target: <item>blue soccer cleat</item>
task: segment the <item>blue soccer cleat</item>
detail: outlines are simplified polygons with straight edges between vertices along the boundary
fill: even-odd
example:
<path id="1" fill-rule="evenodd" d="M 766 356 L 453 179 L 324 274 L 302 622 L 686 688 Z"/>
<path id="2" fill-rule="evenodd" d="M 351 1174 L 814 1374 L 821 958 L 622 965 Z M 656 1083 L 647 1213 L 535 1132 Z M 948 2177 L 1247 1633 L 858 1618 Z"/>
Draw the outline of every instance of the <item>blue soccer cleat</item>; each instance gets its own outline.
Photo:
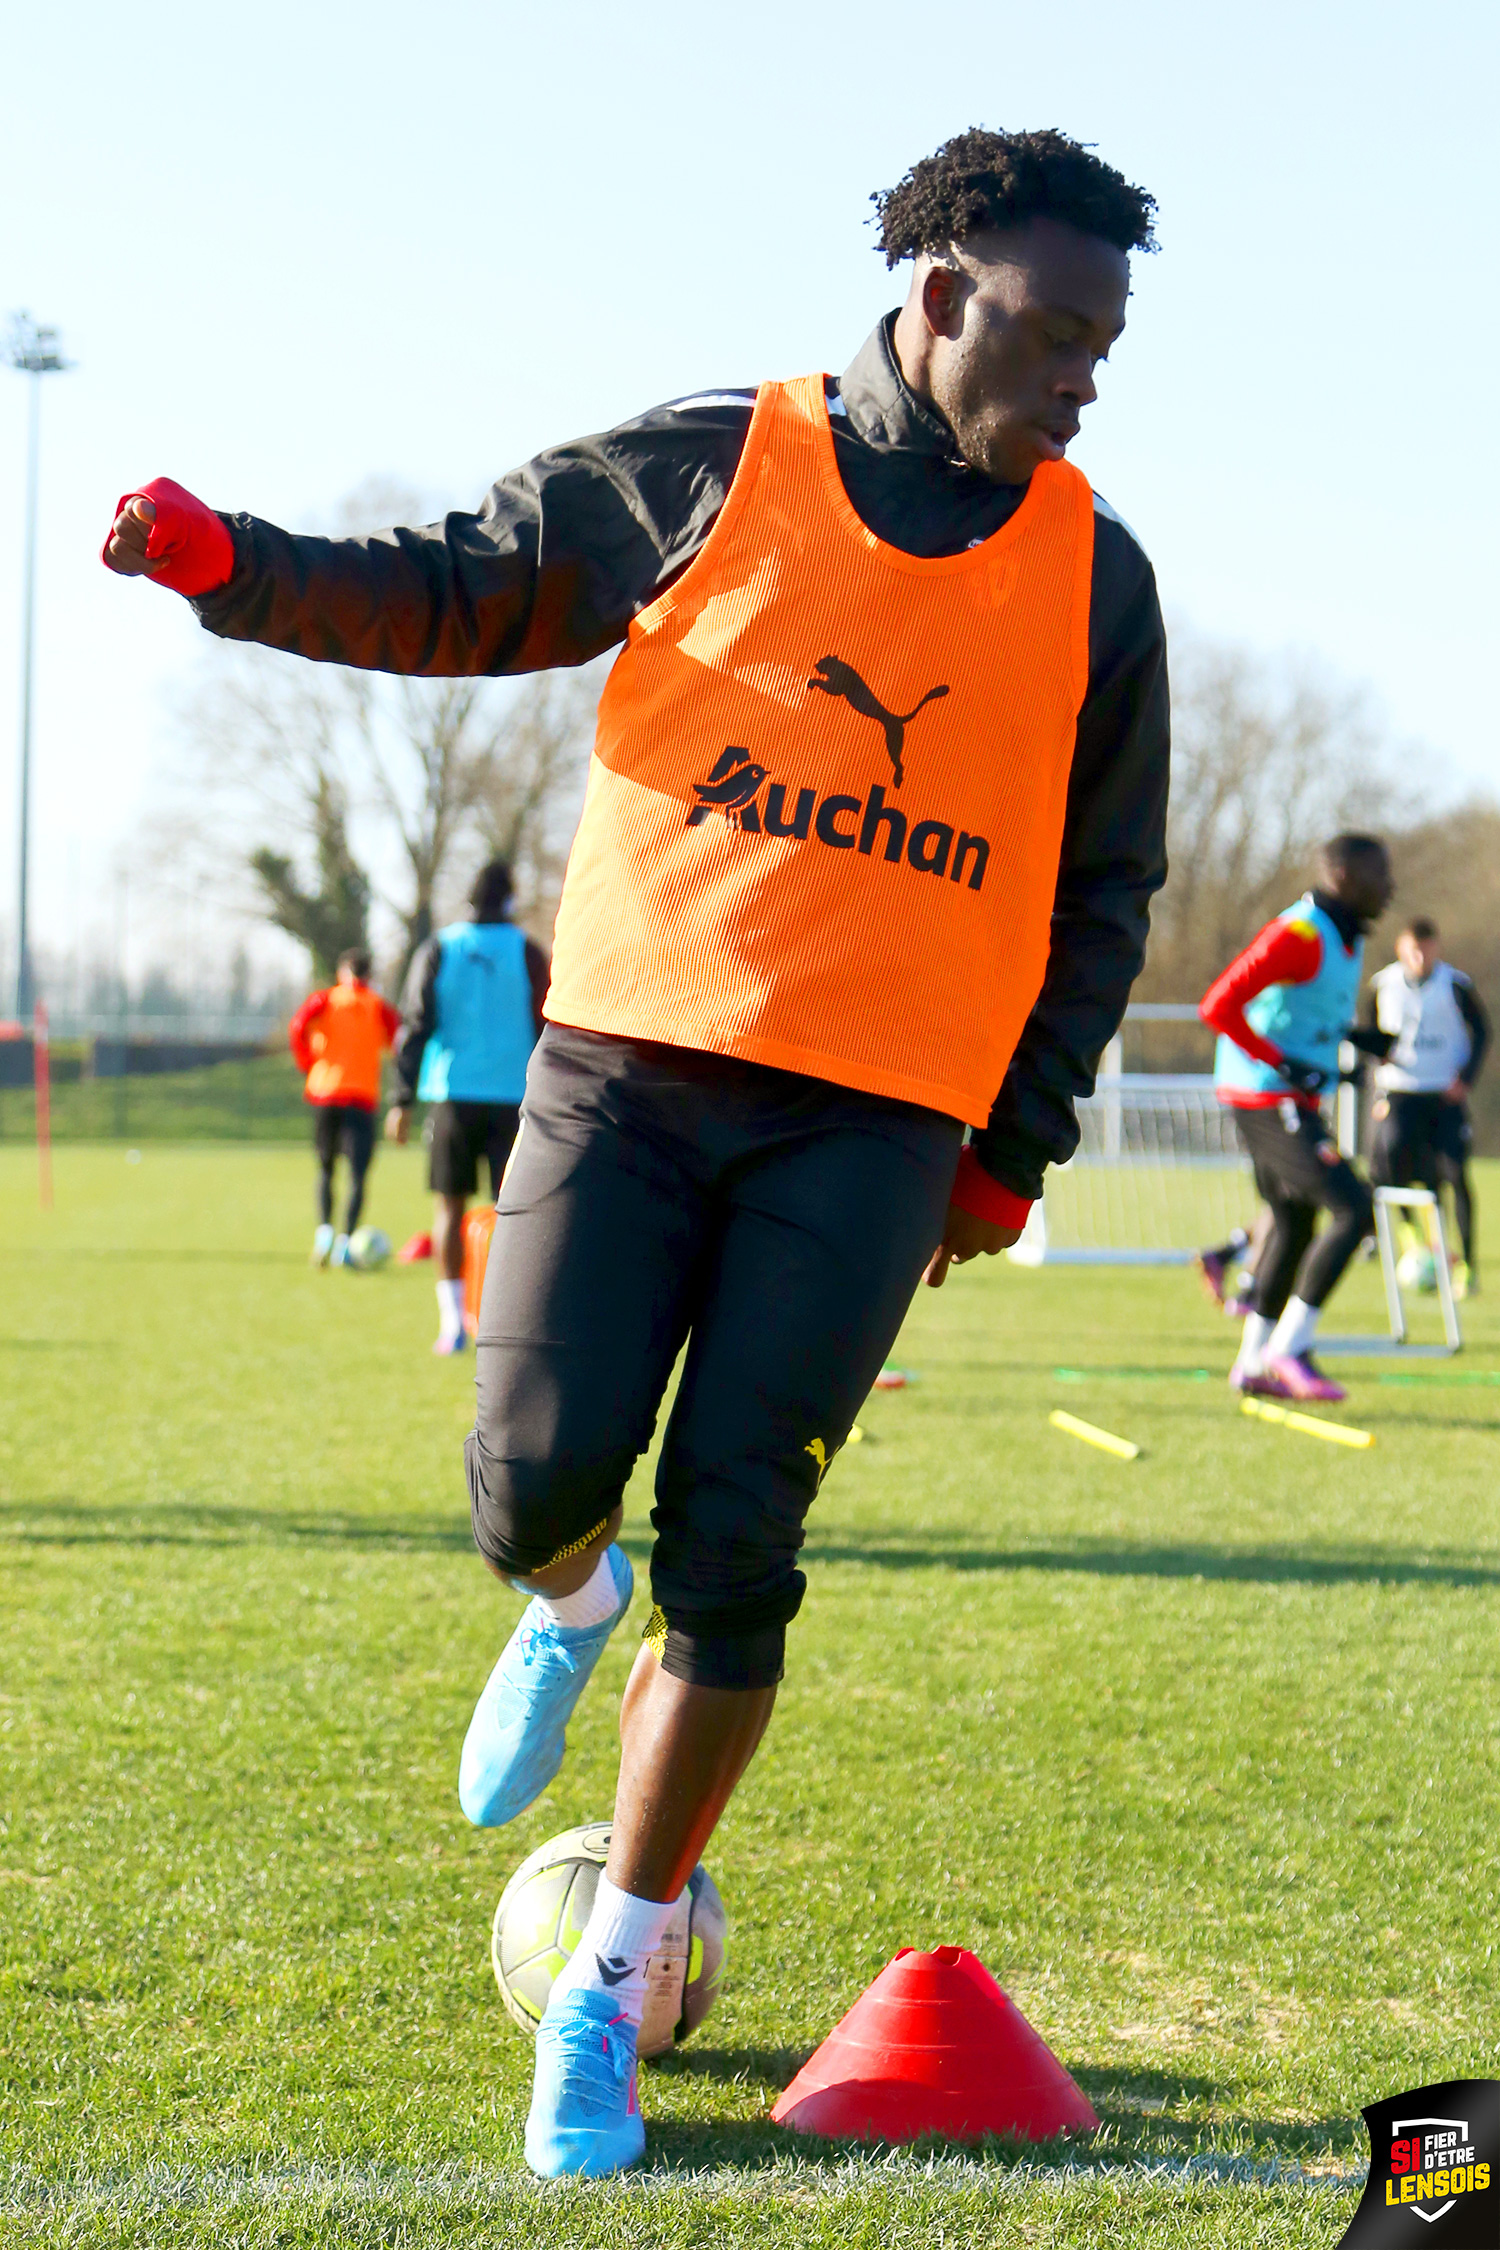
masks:
<path id="1" fill-rule="evenodd" d="M 331 1224 L 323 1223 L 316 1228 L 310 1262 L 316 1267 L 325 1267 L 329 1264 L 335 1240 L 334 1230 Z"/>
<path id="2" fill-rule="evenodd" d="M 569 1629 L 546 1622 L 535 1599 L 528 1605 L 478 1700 L 461 1753 L 459 1793 L 463 1813 L 478 1827 L 496 1827 L 514 1820 L 534 1802 L 558 1771 L 566 1749 L 566 1727 L 608 1639 L 625 1614 L 634 1588 L 630 1561 L 616 1544 L 606 1550 L 619 1598 L 613 1616 L 592 1626 Z"/>
<path id="3" fill-rule="evenodd" d="M 525 2133 L 525 2159 L 533 2172 L 547 2179 L 562 2176 L 602 2177 L 636 2164 L 645 2152 L 645 2131 L 638 2104 L 636 2073 L 637 2029 L 618 2014 L 613 1997 L 578 1989 L 560 1994 L 547 2009 L 537 2033 L 533 2097 Z"/>

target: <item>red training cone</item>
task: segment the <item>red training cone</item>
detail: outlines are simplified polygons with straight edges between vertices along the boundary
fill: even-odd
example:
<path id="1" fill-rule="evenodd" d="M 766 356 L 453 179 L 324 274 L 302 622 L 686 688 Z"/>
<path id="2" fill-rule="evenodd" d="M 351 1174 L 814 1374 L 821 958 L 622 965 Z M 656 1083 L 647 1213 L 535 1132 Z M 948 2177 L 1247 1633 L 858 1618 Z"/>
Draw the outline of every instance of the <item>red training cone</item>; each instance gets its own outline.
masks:
<path id="1" fill-rule="evenodd" d="M 404 1263 L 419 1262 L 431 1258 L 433 1254 L 432 1238 L 430 1232 L 423 1232 L 412 1235 L 397 1253 L 397 1262 Z"/>
<path id="2" fill-rule="evenodd" d="M 799 2131 L 831 2137 L 907 2141 L 929 2133 L 967 2141 L 1005 2133 L 1039 2141 L 1064 2131 L 1096 2128 L 1100 2121 L 1085 2095 L 975 1955 L 960 1947 L 942 1947 L 927 1953 L 902 1948 L 808 2061 L 770 2113 L 774 2121 Z"/>

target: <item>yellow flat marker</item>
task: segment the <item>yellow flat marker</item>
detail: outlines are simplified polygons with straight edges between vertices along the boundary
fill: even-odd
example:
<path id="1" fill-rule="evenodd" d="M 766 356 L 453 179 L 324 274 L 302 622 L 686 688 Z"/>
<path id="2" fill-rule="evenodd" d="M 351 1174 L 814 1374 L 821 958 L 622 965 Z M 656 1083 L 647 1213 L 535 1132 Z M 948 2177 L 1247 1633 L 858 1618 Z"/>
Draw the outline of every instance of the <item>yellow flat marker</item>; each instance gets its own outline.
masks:
<path id="1" fill-rule="evenodd" d="M 1061 1410 L 1053 1410 L 1049 1415 L 1049 1422 L 1055 1427 L 1105 1452 L 1124 1460 L 1133 1460 L 1139 1457 L 1141 1448 L 1133 1442 L 1106 1431 Z"/>
<path id="2" fill-rule="evenodd" d="M 1373 1448 L 1375 1440 L 1374 1434 L 1291 1410 L 1261 1398 L 1247 1397 L 1241 1400 L 1241 1410 L 1243 1414 L 1277 1424 L 1334 1443 L 1357 1449 Z"/>

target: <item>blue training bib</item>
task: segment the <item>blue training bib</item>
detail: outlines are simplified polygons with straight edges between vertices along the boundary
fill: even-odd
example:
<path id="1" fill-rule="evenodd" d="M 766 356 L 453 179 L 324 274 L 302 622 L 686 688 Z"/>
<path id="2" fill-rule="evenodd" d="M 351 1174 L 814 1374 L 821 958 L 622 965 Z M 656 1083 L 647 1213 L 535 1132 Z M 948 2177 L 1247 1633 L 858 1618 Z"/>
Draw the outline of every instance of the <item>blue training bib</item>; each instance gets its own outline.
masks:
<path id="1" fill-rule="evenodd" d="M 440 959 L 435 988 L 436 1027 L 424 1050 L 416 1095 L 423 1101 L 518 1104 L 524 1095 L 527 1064 L 535 1041 L 531 986 L 525 959 L 525 933 L 513 923 L 461 923 L 448 926 L 439 933 Z"/>
<path id="2" fill-rule="evenodd" d="M 1315 933 L 1322 943 L 1319 971 L 1308 983 L 1269 985 L 1244 1008 L 1246 1022 L 1290 1059 L 1327 1073 L 1331 1082 L 1338 1069 L 1338 1048 L 1356 1013 L 1362 973 L 1363 939 L 1358 937 L 1350 950 L 1330 917 L 1307 894 L 1277 919 Z M 1251 1056 L 1223 1034 L 1215 1047 L 1215 1086 L 1233 1092 L 1286 1092 L 1286 1083 L 1275 1069 Z"/>

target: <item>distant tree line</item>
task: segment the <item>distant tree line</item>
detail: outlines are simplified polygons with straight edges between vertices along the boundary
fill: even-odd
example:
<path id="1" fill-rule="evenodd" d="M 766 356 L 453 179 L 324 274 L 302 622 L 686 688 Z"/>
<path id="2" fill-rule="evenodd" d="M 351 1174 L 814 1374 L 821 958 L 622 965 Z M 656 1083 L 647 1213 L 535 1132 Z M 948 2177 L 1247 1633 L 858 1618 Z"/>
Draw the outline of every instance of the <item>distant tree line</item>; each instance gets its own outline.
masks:
<path id="1" fill-rule="evenodd" d="M 1393 958 L 1395 933 L 1409 915 L 1428 914 L 1439 924 L 1447 957 L 1471 975 L 1492 1016 L 1500 1016 L 1500 802 L 1481 796 L 1433 813 L 1430 770 L 1386 741 L 1360 694 L 1333 691 L 1313 674 L 1179 631 L 1173 635 L 1173 783 L 1169 830 L 1170 878 L 1155 903 L 1146 963 L 1133 995 L 1137 1000 L 1197 1000 L 1230 957 L 1309 884 L 1318 840 L 1342 828 L 1373 830 L 1389 842 L 1398 885 L 1392 908 L 1366 944 L 1370 972 Z M 1474 1105 L 1476 1136 L 1485 1151 L 1500 1154 L 1500 1069 L 1492 1055 Z M 1201 1067 L 1201 1042 L 1192 1050 L 1161 1027 L 1146 1067 Z"/>

